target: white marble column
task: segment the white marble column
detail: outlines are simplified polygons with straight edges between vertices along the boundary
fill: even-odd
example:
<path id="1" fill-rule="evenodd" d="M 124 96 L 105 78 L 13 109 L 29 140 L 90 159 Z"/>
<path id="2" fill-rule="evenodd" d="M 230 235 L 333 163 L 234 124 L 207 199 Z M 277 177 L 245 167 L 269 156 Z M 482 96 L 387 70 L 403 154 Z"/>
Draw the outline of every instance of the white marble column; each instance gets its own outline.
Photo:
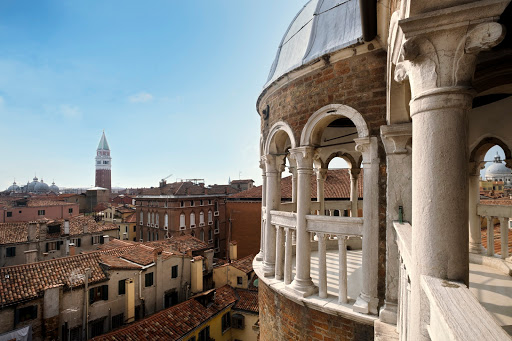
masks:
<path id="1" fill-rule="evenodd" d="M 487 256 L 493 257 L 495 252 L 494 247 L 494 221 L 495 217 L 491 216 L 487 216 Z"/>
<path id="2" fill-rule="evenodd" d="M 351 185 L 350 190 L 350 197 L 351 205 L 350 216 L 353 217 L 358 217 L 358 200 L 359 196 L 358 185 L 358 180 L 360 172 L 360 168 L 351 168 L 349 171 L 350 177 L 350 181 Z"/>
<path id="3" fill-rule="evenodd" d="M 274 276 L 275 272 L 276 246 L 276 231 L 271 222 L 271 211 L 279 209 L 281 197 L 280 185 L 282 168 L 282 159 L 272 155 L 265 155 L 266 175 L 266 187 L 265 230 L 265 241 L 264 254 L 263 271 L 265 277 Z"/>
<path id="4" fill-rule="evenodd" d="M 347 247 L 346 245 L 347 237 L 342 235 L 337 236 L 338 241 L 339 271 L 339 280 L 338 303 L 343 304 L 348 302 L 347 295 L 347 252 Z"/>
<path id="5" fill-rule="evenodd" d="M 293 158 L 289 158 L 289 173 L 291 174 L 292 178 L 292 202 L 294 203 L 294 207 L 293 211 L 296 212 L 297 194 L 297 169 L 295 160 Z"/>
<path id="6" fill-rule="evenodd" d="M 327 169 L 323 168 L 319 168 L 315 169 L 317 184 L 317 202 L 319 202 L 319 210 L 318 215 L 325 215 L 325 201 L 324 192 L 325 182 L 327 175 Z"/>
<path id="7" fill-rule="evenodd" d="M 292 230 L 286 226 L 285 231 L 285 250 L 284 273 L 284 281 L 285 285 L 289 285 L 292 281 L 292 274 L 293 258 L 292 260 L 293 255 Z"/>
<path id="8" fill-rule="evenodd" d="M 354 305 L 354 311 L 369 314 L 377 314 L 378 297 L 377 296 L 378 272 L 378 260 L 379 212 L 378 203 L 379 189 L 378 185 L 379 169 L 379 163 L 377 137 L 355 138 L 356 146 L 356 150 L 361 152 L 363 156 L 364 181 L 363 188 L 363 218 L 362 259 L 362 273 L 363 275 L 361 292 Z"/>
<path id="9" fill-rule="evenodd" d="M 468 210 L 469 205 L 468 170 L 468 121 L 467 112 L 471 109 L 474 93 L 471 84 L 479 52 L 492 47 L 502 41 L 505 31 L 502 25 L 491 21 L 497 20 L 509 1 L 481 1 L 460 5 L 454 0 L 447 0 L 444 4 L 444 9 L 421 14 L 398 21 L 404 37 L 401 53 L 403 62 L 398 63 L 395 72 L 395 79 L 400 82 L 408 77 L 411 91 L 410 114 L 413 123 L 412 182 L 412 261 L 414 266 L 410 271 L 411 287 L 410 322 L 409 337 L 413 340 L 430 340 L 427 329 L 429 321 L 429 303 L 421 288 L 421 276 L 426 275 L 468 284 L 469 265 Z"/>
<path id="10" fill-rule="evenodd" d="M 386 171 L 387 175 L 386 210 L 386 285 L 384 305 L 380 310 L 379 315 L 379 319 L 385 323 L 396 324 L 399 292 L 399 254 L 396 239 L 395 231 L 393 225 L 393 221 L 399 220 L 399 207 L 402 206 L 404 220 L 411 222 L 412 202 L 412 154 L 410 149 L 405 147 L 412 136 L 412 123 L 403 123 L 384 126 L 381 126 L 381 137 L 385 148 L 386 154 L 387 167 Z"/>
<path id="11" fill-rule="evenodd" d="M 284 268 L 285 249 L 284 230 L 281 226 L 275 226 L 276 230 L 276 252 L 275 275 L 276 280 L 283 280 Z"/>
<path id="12" fill-rule="evenodd" d="M 479 162 L 470 162 L 469 187 L 469 208 L 469 252 L 478 254 L 482 254 L 484 251 L 481 241 L 481 230 L 480 217 L 477 213 L 477 206 L 480 201 L 480 171 L 481 167 Z"/>
<path id="13" fill-rule="evenodd" d="M 311 253 L 310 234 L 306 229 L 306 215 L 310 215 L 311 191 L 311 178 L 313 170 L 313 154 L 314 148 L 305 146 L 307 147 L 298 147 L 294 149 L 290 149 L 290 152 L 297 163 L 297 171 L 298 175 L 297 184 L 297 211 L 296 215 L 297 219 L 296 228 L 296 273 L 294 281 L 286 288 L 303 297 L 307 297 L 317 291 L 310 276 L 310 257 Z"/>
<path id="14" fill-rule="evenodd" d="M 260 167 L 262 170 L 262 196 L 261 215 L 261 219 L 260 242 L 260 249 L 259 253 L 255 257 L 257 261 L 262 261 L 264 256 L 264 251 L 265 229 L 265 222 L 266 192 L 266 169 L 265 162 L 263 156 L 260 159 Z"/>
<path id="15" fill-rule="evenodd" d="M 500 218 L 500 229 L 501 249 L 501 258 L 505 260 L 508 256 L 508 230 L 509 218 Z"/>
<path id="16" fill-rule="evenodd" d="M 327 298 L 327 271 L 326 248 L 326 238 L 327 236 L 323 233 L 317 233 L 318 243 L 318 255 L 319 287 L 319 298 Z"/>

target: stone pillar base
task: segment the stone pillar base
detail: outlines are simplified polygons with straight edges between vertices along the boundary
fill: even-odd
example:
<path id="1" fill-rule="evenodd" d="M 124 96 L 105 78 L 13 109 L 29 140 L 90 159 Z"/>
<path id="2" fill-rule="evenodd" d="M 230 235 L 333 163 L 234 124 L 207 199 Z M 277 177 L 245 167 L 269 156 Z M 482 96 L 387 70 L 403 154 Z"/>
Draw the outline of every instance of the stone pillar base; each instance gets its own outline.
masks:
<path id="1" fill-rule="evenodd" d="M 264 277 L 270 277 L 275 276 L 275 265 L 274 263 L 270 263 L 264 262 L 263 265 L 262 269 L 263 271 Z"/>
<path id="2" fill-rule="evenodd" d="M 385 302 L 384 306 L 380 309 L 379 316 L 380 321 L 384 322 L 385 323 L 397 325 L 397 304 L 398 303 L 394 302 L 385 301 Z"/>
<path id="3" fill-rule="evenodd" d="M 255 257 L 256 260 L 258 261 L 262 261 L 263 259 L 263 253 L 261 250 Z"/>
<path id="4" fill-rule="evenodd" d="M 365 294 L 361 293 L 356 300 L 356 301 L 353 306 L 353 310 L 360 313 L 367 314 L 372 314 L 377 315 L 378 313 L 377 307 L 378 305 L 378 298 L 371 298 Z"/>
<path id="5" fill-rule="evenodd" d="M 294 279 L 290 285 L 285 288 L 289 291 L 300 297 L 304 298 L 312 295 L 318 293 L 318 287 L 315 286 L 311 279 L 307 280 Z"/>
<path id="6" fill-rule="evenodd" d="M 484 254 L 486 253 L 486 249 L 483 247 L 481 243 L 471 243 L 470 241 L 469 246 L 469 251 L 470 253 L 479 254 Z"/>

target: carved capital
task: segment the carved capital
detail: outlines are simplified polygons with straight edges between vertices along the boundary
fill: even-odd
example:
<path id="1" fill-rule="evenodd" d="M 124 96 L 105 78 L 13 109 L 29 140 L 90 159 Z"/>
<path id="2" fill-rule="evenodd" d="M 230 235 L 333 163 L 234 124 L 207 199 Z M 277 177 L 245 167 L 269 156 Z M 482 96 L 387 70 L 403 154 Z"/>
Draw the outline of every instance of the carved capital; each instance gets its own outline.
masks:
<path id="1" fill-rule="evenodd" d="M 317 177 L 317 180 L 321 180 L 325 181 L 327 176 L 327 169 L 325 168 L 315 168 L 315 172 Z"/>
<path id="2" fill-rule="evenodd" d="M 352 168 L 349 170 L 350 178 L 351 180 L 355 180 L 358 179 L 361 169 L 359 168 Z"/>
<path id="3" fill-rule="evenodd" d="M 405 154 L 409 151 L 406 148 L 407 143 L 412 136 L 412 123 L 406 123 L 404 124 L 397 124 L 393 125 L 381 126 L 381 135 L 384 146 L 387 154 Z"/>
<path id="4" fill-rule="evenodd" d="M 272 155 L 268 154 L 263 156 L 262 157 L 265 163 L 265 170 L 267 174 L 270 173 L 276 173 L 280 172 L 282 167 L 282 163 L 281 158 L 277 158 L 279 157 Z"/>
<path id="5" fill-rule="evenodd" d="M 480 170 L 481 170 L 485 168 L 485 162 L 480 162 L 476 161 L 474 162 L 470 162 L 469 165 L 469 175 L 472 176 L 479 176 L 480 174 Z"/>
<path id="6" fill-rule="evenodd" d="M 362 153 L 363 159 L 363 164 L 370 164 L 378 161 L 377 141 L 376 137 L 367 137 L 363 138 L 358 138 L 353 140 L 356 144 L 355 150 Z"/>
<path id="7" fill-rule="evenodd" d="M 299 147 L 292 149 L 289 150 L 291 155 L 296 162 L 297 164 L 297 168 L 298 170 L 305 169 L 312 169 L 313 161 L 314 147 L 304 146 L 303 147 Z"/>

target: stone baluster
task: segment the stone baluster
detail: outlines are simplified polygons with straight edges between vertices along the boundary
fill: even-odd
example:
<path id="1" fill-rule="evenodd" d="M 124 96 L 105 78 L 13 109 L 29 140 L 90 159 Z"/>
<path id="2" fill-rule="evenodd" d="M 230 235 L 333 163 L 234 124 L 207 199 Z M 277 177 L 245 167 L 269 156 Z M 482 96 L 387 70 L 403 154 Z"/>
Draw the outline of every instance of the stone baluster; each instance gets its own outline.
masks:
<path id="1" fill-rule="evenodd" d="M 319 202 L 319 209 L 317 214 L 320 215 L 325 215 L 325 203 L 324 192 L 325 182 L 327 175 L 327 169 L 325 168 L 318 168 L 314 171 L 316 171 L 317 189 L 317 202 Z"/>
<path id="2" fill-rule="evenodd" d="M 482 245 L 481 236 L 481 226 L 480 217 L 477 213 L 477 207 L 480 201 L 480 171 L 483 165 L 479 162 L 470 162 L 469 185 L 469 252 L 479 254 L 483 253 L 484 250 Z"/>
<path id="3" fill-rule="evenodd" d="M 411 274 L 411 300 L 407 314 L 411 318 L 407 338 L 420 341 L 430 339 L 427 328 L 428 318 L 428 300 L 421 289 L 421 276 L 426 275 L 469 284 L 468 208 L 469 198 L 468 112 L 472 107 L 473 98 L 476 92 L 470 88 L 479 52 L 494 47 L 504 39 L 505 28 L 496 22 L 510 1 L 478 1 L 462 5 L 457 0 L 447 0 L 442 4 L 446 10 L 419 11 L 414 8 L 409 10 L 408 17 L 397 22 L 403 34 L 400 59 L 395 68 L 395 80 L 400 82 L 408 78 L 411 90 L 410 115 L 413 124 L 412 139 L 412 261 L 415 266 Z"/>
<path id="4" fill-rule="evenodd" d="M 333 216 L 333 209 L 329 209 L 329 216 Z"/>
<path id="5" fill-rule="evenodd" d="M 292 194 L 293 212 L 296 212 L 297 208 L 297 169 L 295 160 L 291 158 L 289 158 L 289 173 L 291 174 L 292 178 Z"/>
<path id="6" fill-rule="evenodd" d="M 490 256 L 494 256 L 495 249 L 494 248 L 494 224 L 493 222 L 495 217 L 491 216 L 487 216 L 487 255 Z"/>
<path id="7" fill-rule="evenodd" d="M 501 237 L 500 235 L 501 243 L 501 258 L 504 259 L 508 257 L 508 230 L 509 218 L 501 218 L 500 221 L 500 231 Z"/>
<path id="8" fill-rule="evenodd" d="M 350 199 L 351 203 L 350 214 L 351 217 L 357 217 L 358 215 L 358 200 L 359 196 L 358 185 L 358 180 L 360 172 L 360 168 L 351 168 L 350 171 L 350 181 L 351 185 L 350 190 Z M 344 215 L 342 214 L 343 210 L 340 210 L 340 216 Z"/>
<path id="9" fill-rule="evenodd" d="M 326 235 L 323 233 L 317 233 L 318 243 L 318 260 L 319 282 L 319 298 L 327 298 L 327 273 L 326 250 Z"/>
<path id="10" fill-rule="evenodd" d="M 348 302 L 347 295 L 347 253 L 346 240 L 347 240 L 346 236 L 339 235 L 337 236 L 338 242 L 339 268 L 339 284 L 338 301 L 341 305 Z"/>
<path id="11" fill-rule="evenodd" d="M 284 231 L 282 227 L 276 225 L 276 252 L 275 275 L 276 280 L 283 280 L 284 267 L 285 253 L 285 248 Z"/>
<path id="12" fill-rule="evenodd" d="M 293 240 L 292 235 L 293 231 L 290 228 L 286 227 L 285 230 L 285 248 L 284 271 L 284 281 L 285 285 L 289 285 L 292 281 L 293 247 Z"/>
<path id="13" fill-rule="evenodd" d="M 260 167 L 262 170 L 262 201 L 261 220 L 260 243 L 260 249 L 259 253 L 255 257 L 257 261 L 262 261 L 264 256 L 265 234 L 265 224 L 266 226 L 265 220 L 266 214 L 265 216 L 266 198 L 266 169 L 264 157 L 260 157 Z"/>
<path id="14" fill-rule="evenodd" d="M 297 202 L 296 225 L 296 274 L 293 282 L 286 288 L 293 291 L 297 294 L 306 297 L 314 293 L 316 289 L 310 276 L 310 257 L 311 253 L 310 234 L 307 230 L 306 215 L 310 212 L 311 196 L 311 177 L 313 170 L 313 147 L 298 147 L 290 150 L 290 152 L 297 163 L 297 171 L 298 175 L 297 186 Z"/>

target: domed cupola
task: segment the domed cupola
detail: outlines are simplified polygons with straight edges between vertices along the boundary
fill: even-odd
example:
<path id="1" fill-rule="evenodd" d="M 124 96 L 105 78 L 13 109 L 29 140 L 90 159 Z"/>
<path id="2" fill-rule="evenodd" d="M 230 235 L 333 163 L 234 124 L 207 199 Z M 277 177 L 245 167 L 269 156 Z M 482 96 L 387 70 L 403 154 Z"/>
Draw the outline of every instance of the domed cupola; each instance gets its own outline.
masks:
<path id="1" fill-rule="evenodd" d="M 355 0 L 342 1 L 336 0 L 310 0 L 296 16 L 290 25 L 281 42 L 264 88 L 291 71 L 314 61 L 325 55 L 358 43 L 362 41 L 362 30 L 359 1 Z"/>
<path id="2" fill-rule="evenodd" d="M 29 184 L 28 185 L 27 191 L 30 192 L 35 192 L 35 188 L 36 186 L 39 182 L 38 183 L 38 179 L 36 176 L 32 179 L 34 180 Z"/>
<path id="3" fill-rule="evenodd" d="M 493 179 L 493 180 L 498 176 L 510 175 L 512 174 L 512 170 L 506 167 L 506 165 L 502 162 L 501 158 L 497 152 L 493 163 L 493 164 L 488 167 L 485 173 L 485 175 L 487 179 Z"/>
<path id="4" fill-rule="evenodd" d="M 58 192 L 59 194 L 59 187 L 55 185 L 55 182 L 53 181 L 51 186 L 49 186 L 50 191 L 57 194 Z"/>
<path id="5" fill-rule="evenodd" d="M 12 185 L 7 189 L 7 191 L 12 192 L 16 192 L 16 193 L 20 191 L 20 187 L 17 185 L 15 181 L 14 181 Z"/>
<path id="6" fill-rule="evenodd" d="M 39 181 L 35 186 L 35 188 L 34 188 L 36 193 L 46 193 L 50 191 L 49 186 L 45 183 L 44 182 L 42 178 L 40 183 Z"/>

